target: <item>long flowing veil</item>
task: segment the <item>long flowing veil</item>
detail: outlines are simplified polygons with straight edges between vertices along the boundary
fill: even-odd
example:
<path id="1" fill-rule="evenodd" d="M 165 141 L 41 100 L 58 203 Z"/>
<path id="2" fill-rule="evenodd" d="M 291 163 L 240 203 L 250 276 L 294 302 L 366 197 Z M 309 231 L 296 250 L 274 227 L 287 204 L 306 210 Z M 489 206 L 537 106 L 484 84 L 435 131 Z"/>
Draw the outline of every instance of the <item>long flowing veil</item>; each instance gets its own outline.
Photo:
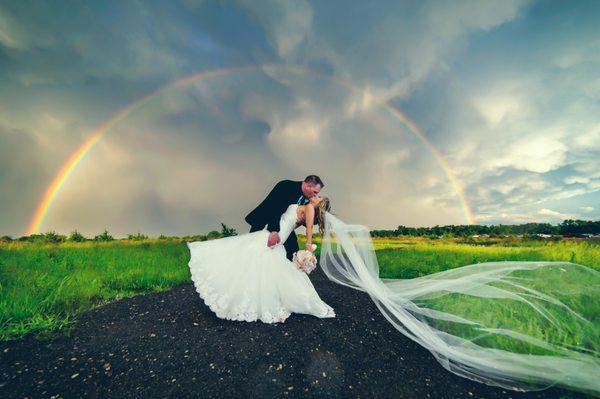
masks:
<path id="1" fill-rule="evenodd" d="M 400 332 L 430 351 L 444 368 L 458 375 L 487 384 L 515 390 L 539 390 L 555 385 L 600 396 L 600 273 L 588 267 L 568 262 L 492 262 L 465 266 L 413 279 L 383 279 L 379 277 L 379 268 L 369 231 L 366 226 L 347 224 L 328 212 L 320 259 L 320 264 L 328 278 L 337 283 L 368 293 L 382 313 Z"/>

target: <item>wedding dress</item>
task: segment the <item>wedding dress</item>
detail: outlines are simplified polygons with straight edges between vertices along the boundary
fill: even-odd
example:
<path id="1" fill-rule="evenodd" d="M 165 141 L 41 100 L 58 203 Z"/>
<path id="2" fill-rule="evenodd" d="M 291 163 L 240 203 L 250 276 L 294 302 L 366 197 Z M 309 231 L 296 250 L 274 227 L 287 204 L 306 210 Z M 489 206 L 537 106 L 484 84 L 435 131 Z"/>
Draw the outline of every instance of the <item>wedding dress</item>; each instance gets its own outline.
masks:
<path id="1" fill-rule="evenodd" d="M 191 254 L 189 266 L 196 290 L 205 303 L 219 318 L 251 322 L 259 320 L 266 323 L 284 322 L 292 313 L 310 314 L 320 318 L 336 317 L 334 310 L 320 298 L 308 276 L 287 259 L 283 244 L 296 226 L 298 204 L 291 204 L 280 218 L 280 243 L 272 247 L 267 247 L 267 240 L 270 233 L 266 229 L 259 231 L 207 241 L 186 242 Z"/>
<path id="2" fill-rule="evenodd" d="M 568 262 L 532 262 L 528 261 L 492 262 L 464 266 L 413 279 L 383 279 L 379 277 L 379 267 L 368 228 L 361 225 L 347 224 L 328 212 L 325 220 L 326 226 L 320 257 L 320 266 L 331 281 L 368 293 L 385 318 L 399 331 L 431 352 L 443 367 L 457 375 L 488 384 L 515 390 L 539 390 L 555 385 L 600 396 L 600 273 L 588 267 Z"/>

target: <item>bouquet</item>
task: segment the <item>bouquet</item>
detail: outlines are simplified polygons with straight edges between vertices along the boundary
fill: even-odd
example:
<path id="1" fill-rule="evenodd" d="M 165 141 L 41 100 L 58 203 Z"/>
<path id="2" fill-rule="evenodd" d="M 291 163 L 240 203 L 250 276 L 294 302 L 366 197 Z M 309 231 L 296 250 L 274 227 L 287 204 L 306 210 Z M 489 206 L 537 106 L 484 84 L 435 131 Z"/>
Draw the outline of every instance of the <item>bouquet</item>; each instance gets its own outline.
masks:
<path id="1" fill-rule="evenodd" d="M 300 250 L 293 254 L 293 260 L 294 264 L 298 267 L 298 269 L 308 274 L 316 268 L 317 260 L 315 255 L 311 251 L 307 250 Z M 313 246 L 314 249 L 314 243 Z"/>

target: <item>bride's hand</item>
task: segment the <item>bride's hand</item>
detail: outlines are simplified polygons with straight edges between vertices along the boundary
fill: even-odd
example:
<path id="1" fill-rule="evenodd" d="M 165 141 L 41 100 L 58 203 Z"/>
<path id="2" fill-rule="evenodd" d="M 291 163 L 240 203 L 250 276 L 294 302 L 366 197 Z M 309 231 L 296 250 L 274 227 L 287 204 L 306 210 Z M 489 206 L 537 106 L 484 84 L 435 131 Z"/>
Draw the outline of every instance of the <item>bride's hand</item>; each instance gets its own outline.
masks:
<path id="1" fill-rule="evenodd" d="M 311 252 L 314 252 L 315 251 L 317 247 L 316 244 L 308 244 L 308 242 L 305 246 L 305 249 Z"/>

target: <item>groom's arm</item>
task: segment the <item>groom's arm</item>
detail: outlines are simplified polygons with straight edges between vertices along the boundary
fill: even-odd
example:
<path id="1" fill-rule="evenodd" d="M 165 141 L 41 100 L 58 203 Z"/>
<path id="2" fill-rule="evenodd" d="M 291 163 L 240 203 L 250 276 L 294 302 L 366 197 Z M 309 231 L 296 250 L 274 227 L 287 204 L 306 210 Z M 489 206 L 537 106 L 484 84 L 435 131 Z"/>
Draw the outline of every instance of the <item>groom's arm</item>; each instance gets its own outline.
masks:
<path id="1" fill-rule="evenodd" d="M 275 218 L 268 222 L 267 229 L 269 232 L 279 232 L 280 230 L 280 219 L 281 215 L 279 215 L 275 220 Z"/>
<path id="2" fill-rule="evenodd" d="M 272 207 L 273 198 L 282 182 L 282 180 L 276 184 L 265 198 L 245 217 L 245 221 L 252 226 L 261 224 L 260 228 L 262 229 L 268 222 L 266 213 L 270 207 Z"/>
<path id="3" fill-rule="evenodd" d="M 266 209 L 271 212 L 268 223 L 267 228 L 268 232 L 280 232 L 280 219 L 283 212 L 282 207 L 282 198 L 284 195 L 286 188 L 286 181 L 280 181 L 274 188 L 269 195 L 270 199 Z"/>
<path id="4" fill-rule="evenodd" d="M 278 208 L 281 208 L 282 197 L 287 189 L 285 179 L 277 183 L 269 193 L 266 198 L 262 201 L 252 213 L 256 213 L 259 220 L 263 220 L 262 225 L 268 224 L 267 230 L 271 232 L 280 230 L 279 221 L 282 211 Z M 249 214 L 245 219 L 251 224 L 248 218 Z"/>

